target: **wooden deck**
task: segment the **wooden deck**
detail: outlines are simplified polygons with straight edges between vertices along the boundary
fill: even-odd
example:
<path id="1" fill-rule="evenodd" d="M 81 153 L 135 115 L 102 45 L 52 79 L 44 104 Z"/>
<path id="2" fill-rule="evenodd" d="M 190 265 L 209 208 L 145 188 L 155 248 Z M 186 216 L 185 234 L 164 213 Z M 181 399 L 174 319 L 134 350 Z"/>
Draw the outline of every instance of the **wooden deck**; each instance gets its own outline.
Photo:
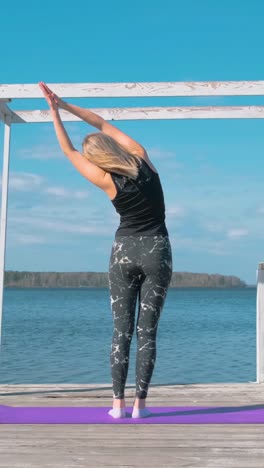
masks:
<path id="1" fill-rule="evenodd" d="M 248 468 L 264 468 L 264 425 L 259 424 L 253 425 L 194 424 L 176 425 L 146 424 L 118 425 L 89 424 L 57 425 L 11 425 L 2 424 L 0 428 L 0 468 L 24 468 L 61 467 L 65 468 L 130 467 L 154 467 L 227 468 L 231 467 Z M 264 384 L 248 383 L 236 384 L 202 384 L 160 385 L 150 384 L 147 406 L 194 405 L 199 406 L 264 404 Z M 85 385 L 78 384 L 30 385 L 0 385 L 0 405 L 29 406 L 112 406 L 112 390 L 110 385 Z M 127 385 L 126 392 L 126 405 L 132 406 L 136 387 Z"/>

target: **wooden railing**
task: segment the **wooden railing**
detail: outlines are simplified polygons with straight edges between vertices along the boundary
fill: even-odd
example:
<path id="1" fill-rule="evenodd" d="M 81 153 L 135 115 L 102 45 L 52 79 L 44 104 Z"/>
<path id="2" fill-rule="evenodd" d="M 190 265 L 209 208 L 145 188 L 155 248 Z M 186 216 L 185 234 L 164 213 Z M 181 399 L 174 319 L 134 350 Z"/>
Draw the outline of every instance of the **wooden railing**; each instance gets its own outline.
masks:
<path id="1" fill-rule="evenodd" d="M 48 83 L 49 87 L 62 98 L 67 97 L 77 98 L 128 97 L 175 97 L 216 96 L 264 96 L 264 81 L 234 81 L 218 82 L 156 82 L 120 83 Z M 53 120 L 49 110 L 11 110 L 7 105 L 12 99 L 43 98 L 42 92 L 37 84 L 0 84 L 0 118 L 4 123 L 5 130 L 4 139 L 2 190 L 1 228 L 0 249 L 0 346 L 1 344 L 2 309 L 3 300 L 4 268 L 6 237 L 6 224 L 8 193 L 8 182 L 10 135 L 11 123 L 48 122 Z M 160 107 L 104 108 L 92 108 L 90 109 L 106 120 L 195 119 L 201 119 L 264 118 L 264 106 L 235 106 L 188 106 L 172 107 L 164 106 Z M 264 263 L 259 263 L 257 278 L 257 313 L 256 328 L 257 350 L 257 383 L 264 383 Z M 79 118 L 68 112 L 60 109 L 60 114 L 63 121 L 79 121 Z"/>

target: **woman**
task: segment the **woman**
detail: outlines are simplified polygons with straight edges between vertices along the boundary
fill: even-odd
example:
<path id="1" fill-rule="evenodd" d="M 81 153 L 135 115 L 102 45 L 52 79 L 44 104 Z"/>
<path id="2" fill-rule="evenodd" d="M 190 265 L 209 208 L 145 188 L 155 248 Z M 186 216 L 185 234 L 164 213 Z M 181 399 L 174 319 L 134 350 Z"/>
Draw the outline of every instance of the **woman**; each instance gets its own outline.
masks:
<path id="1" fill-rule="evenodd" d="M 150 160 L 146 151 L 140 144 L 93 112 L 65 102 L 50 90 L 44 83 L 40 81 L 39 85 L 50 107 L 56 133 L 61 149 L 78 171 L 86 178 L 106 193 L 120 217 L 120 224 L 115 234 L 109 262 L 109 288 L 114 329 L 112 339 L 110 358 L 113 392 L 113 408 L 108 413 L 115 418 L 126 417 L 125 404 L 125 385 L 128 371 L 130 346 L 134 330 L 135 310 L 138 296 L 138 314 L 136 327 L 137 341 L 136 372 L 136 393 L 133 407 L 132 418 L 145 417 L 151 414 L 145 406 L 148 390 L 152 375 L 156 358 L 156 338 L 158 323 L 164 304 L 172 274 L 172 259 L 171 246 L 165 222 L 165 210 L 163 192 L 158 173 Z M 73 146 L 64 128 L 58 111 L 59 107 L 70 112 L 101 131 L 87 135 L 82 142 L 83 154 L 79 153 Z"/>

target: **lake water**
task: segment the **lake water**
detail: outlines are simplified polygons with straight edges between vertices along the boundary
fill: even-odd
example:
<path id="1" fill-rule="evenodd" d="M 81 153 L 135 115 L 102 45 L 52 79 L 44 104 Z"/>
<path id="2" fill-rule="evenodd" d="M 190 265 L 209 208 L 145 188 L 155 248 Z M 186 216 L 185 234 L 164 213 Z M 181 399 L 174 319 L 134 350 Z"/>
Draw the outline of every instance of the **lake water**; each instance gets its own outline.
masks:
<path id="1" fill-rule="evenodd" d="M 31 289 L 5 288 L 4 294 L 2 333 L 2 343 L 0 349 L 0 383 L 4 384 L 103 383 L 111 384 L 110 361 L 110 351 L 113 327 L 108 288 L 78 289 Z M 256 380 L 256 288 L 246 289 L 169 289 L 158 327 L 157 336 L 157 357 L 151 383 L 156 384 L 206 383 L 229 382 L 251 382 Z M 135 329 L 130 350 L 130 360 L 127 384 L 135 385 L 136 332 Z"/>

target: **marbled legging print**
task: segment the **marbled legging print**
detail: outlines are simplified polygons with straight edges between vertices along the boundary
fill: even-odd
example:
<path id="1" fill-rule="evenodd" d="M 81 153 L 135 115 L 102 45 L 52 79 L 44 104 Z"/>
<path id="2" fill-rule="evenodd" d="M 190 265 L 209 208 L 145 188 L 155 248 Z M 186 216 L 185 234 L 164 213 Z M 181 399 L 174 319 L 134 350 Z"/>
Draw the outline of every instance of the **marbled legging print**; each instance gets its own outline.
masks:
<path id="1" fill-rule="evenodd" d="M 119 399 L 124 398 L 126 380 L 128 371 L 130 346 L 134 330 L 135 312 L 137 297 L 139 307 L 136 327 L 137 343 L 136 368 L 136 398 L 146 398 L 153 371 L 156 358 L 156 337 L 159 318 L 165 301 L 172 274 L 172 255 L 169 237 L 160 235 L 146 236 L 120 236 L 115 238 L 112 248 L 109 265 L 109 287 L 114 329 L 113 333 L 110 357 L 113 391 L 113 397 Z"/>

